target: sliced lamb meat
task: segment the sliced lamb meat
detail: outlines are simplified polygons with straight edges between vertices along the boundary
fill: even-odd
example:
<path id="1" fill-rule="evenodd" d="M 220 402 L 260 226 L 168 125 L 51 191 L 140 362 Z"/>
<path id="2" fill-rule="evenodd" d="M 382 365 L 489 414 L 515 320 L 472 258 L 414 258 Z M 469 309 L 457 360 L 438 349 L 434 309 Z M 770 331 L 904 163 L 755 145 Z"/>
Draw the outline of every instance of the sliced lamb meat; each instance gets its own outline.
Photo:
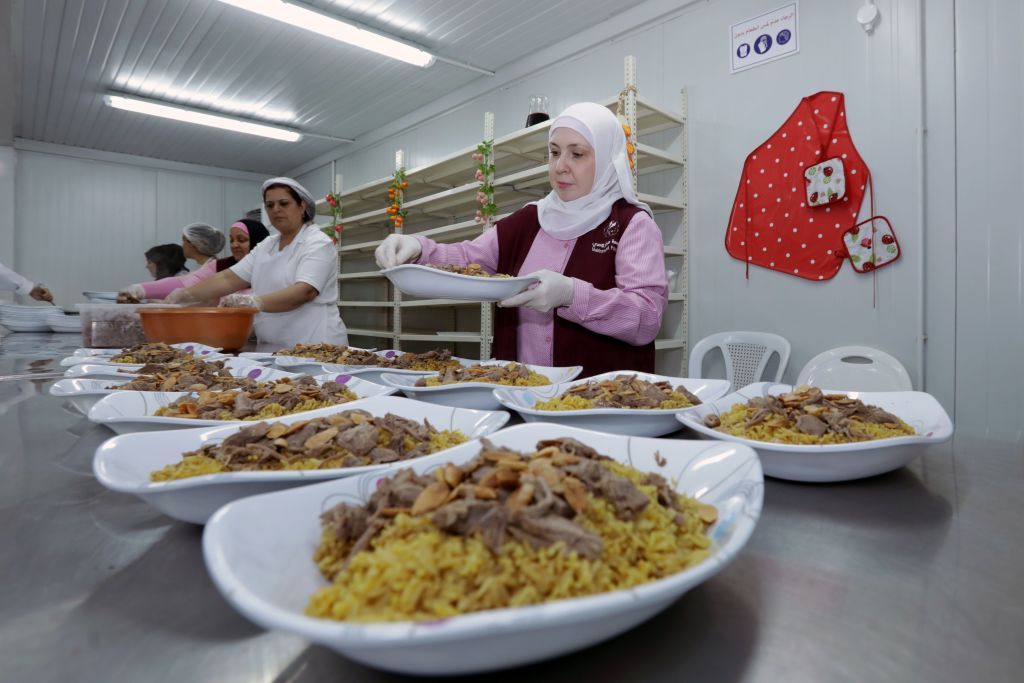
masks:
<path id="1" fill-rule="evenodd" d="M 795 423 L 796 428 L 803 433 L 815 436 L 820 436 L 828 430 L 828 424 L 812 414 L 802 414 L 797 416 Z"/>
<path id="2" fill-rule="evenodd" d="M 507 529 L 509 534 L 527 542 L 535 548 L 541 548 L 562 541 L 568 550 L 577 552 L 581 556 L 592 560 L 600 557 L 604 545 L 600 536 L 577 525 L 569 520 L 559 517 L 550 516 L 542 518 L 523 517 Z"/>
<path id="3" fill-rule="evenodd" d="M 335 438 L 336 443 L 343 448 L 359 456 L 367 454 L 378 444 L 379 434 L 379 429 L 368 421 L 342 430 Z"/>
<path id="4" fill-rule="evenodd" d="M 263 439 L 272 426 L 267 422 L 261 422 L 251 426 L 244 427 L 234 434 L 224 439 L 221 445 L 228 446 L 240 446 Z"/>
<path id="5" fill-rule="evenodd" d="M 357 539 L 365 533 L 367 529 L 369 517 L 367 510 L 364 506 L 353 506 L 343 503 L 333 507 L 320 515 L 323 525 L 333 531 L 338 538 L 344 541 L 351 541 Z"/>
<path id="6" fill-rule="evenodd" d="M 368 456 L 372 464 L 380 464 L 398 461 L 402 458 L 397 451 L 390 448 L 384 448 L 379 446 L 374 448 L 369 452 Z"/>

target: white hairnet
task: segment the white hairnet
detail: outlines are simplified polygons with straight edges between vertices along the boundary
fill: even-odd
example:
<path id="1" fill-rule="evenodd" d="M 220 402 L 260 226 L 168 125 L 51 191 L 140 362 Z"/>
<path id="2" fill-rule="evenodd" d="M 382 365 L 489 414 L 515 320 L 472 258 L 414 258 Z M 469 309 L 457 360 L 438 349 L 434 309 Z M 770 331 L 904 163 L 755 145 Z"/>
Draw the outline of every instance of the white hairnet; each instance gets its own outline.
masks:
<path id="1" fill-rule="evenodd" d="M 315 209 L 316 201 L 308 190 L 292 178 L 284 177 L 275 177 L 267 180 L 263 183 L 261 191 L 261 197 L 265 198 L 265 194 L 268 187 L 274 185 L 285 185 L 295 191 L 298 195 L 304 206 L 303 211 L 303 221 L 308 222 L 313 221 L 315 214 Z"/>
<path id="2" fill-rule="evenodd" d="M 226 239 L 223 233 L 209 225 L 204 223 L 194 223 L 183 228 L 182 235 L 186 237 L 199 252 L 208 256 L 216 256 L 224 247 Z"/>

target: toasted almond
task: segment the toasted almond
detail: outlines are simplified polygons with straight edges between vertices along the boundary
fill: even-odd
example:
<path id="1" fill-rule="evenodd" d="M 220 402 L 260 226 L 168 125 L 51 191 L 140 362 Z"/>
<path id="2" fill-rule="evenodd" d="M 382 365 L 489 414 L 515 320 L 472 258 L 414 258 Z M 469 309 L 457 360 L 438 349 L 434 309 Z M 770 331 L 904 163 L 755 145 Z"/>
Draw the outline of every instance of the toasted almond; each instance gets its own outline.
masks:
<path id="1" fill-rule="evenodd" d="M 283 438 L 275 438 L 272 443 L 276 446 L 284 448 L 288 447 L 288 442 Z"/>
<path id="2" fill-rule="evenodd" d="M 207 385 L 200 383 L 196 383 L 189 386 L 188 389 L 190 391 L 203 391 L 208 389 Z"/>
<path id="3" fill-rule="evenodd" d="M 543 479 L 552 487 L 558 486 L 562 477 L 561 473 L 554 467 L 549 459 L 545 458 L 534 458 L 529 462 L 528 469 L 531 473 L 538 477 Z"/>
<path id="4" fill-rule="evenodd" d="M 527 482 L 508 497 L 505 503 L 506 507 L 512 510 L 518 510 L 526 507 L 531 503 L 535 489 L 532 483 Z"/>
<path id="5" fill-rule="evenodd" d="M 410 514 L 411 512 L 410 508 L 404 507 L 384 507 L 386 508 L 381 508 L 380 513 L 385 516 L 391 517 L 395 517 L 399 514 Z"/>
<path id="6" fill-rule="evenodd" d="M 579 462 L 579 458 L 573 454 L 560 451 L 551 458 L 551 462 L 556 466 L 572 465 Z"/>
<path id="7" fill-rule="evenodd" d="M 571 476 L 566 476 L 562 481 L 565 499 L 575 512 L 579 514 L 585 511 L 588 505 L 588 494 L 586 486 L 579 480 Z"/>
<path id="8" fill-rule="evenodd" d="M 282 436 L 288 430 L 288 425 L 283 423 L 274 423 L 270 428 L 264 437 L 272 441 Z"/>
<path id="9" fill-rule="evenodd" d="M 176 379 L 172 376 L 168 376 L 161 384 L 161 391 L 168 391 L 172 389 L 176 383 Z"/>
<path id="10" fill-rule="evenodd" d="M 414 517 L 434 510 L 443 505 L 450 492 L 449 488 L 444 482 L 433 482 L 424 489 L 417 497 L 412 507 L 411 513 Z"/>
<path id="11" fill-rule="evenodd" d="M 332 427 L 315 434 L 310 437 L 304 442 L 303 447 L 307 449 L 313 449 L 318 448 L 328 443 L 339 433 L 337 428 Z"/>
<path id="12" fill-rule="evenodd" d="M 275 385 L 274 390 L 273 390 L 275 394 L 282 394 L 291 392 L 294 388 L 289 384 L 281 382 Z"/>
<path id="13" fill-rule="evenodd" d="M 477 485 L 473 490 L 475 497 L 484 500 L 493 500 L 497 498 L 497 493 L 493 488 L 481 485 Z"/>
<path id="14" fill-rule="evenodd" d="M 448 463 L 443 470 L 443 480 L 452 488 L 458 486 L 462 479 L 462 471 L 452 463 Z"/>
<path id="15" fill-rule="evenodd" d="M 704 503 L 698 505 L 698 515 L 702 521 L 709 525 L 714 523 L 718 518 L 718 513 L 716 508 L 709 504 L 702 504 Z"/>

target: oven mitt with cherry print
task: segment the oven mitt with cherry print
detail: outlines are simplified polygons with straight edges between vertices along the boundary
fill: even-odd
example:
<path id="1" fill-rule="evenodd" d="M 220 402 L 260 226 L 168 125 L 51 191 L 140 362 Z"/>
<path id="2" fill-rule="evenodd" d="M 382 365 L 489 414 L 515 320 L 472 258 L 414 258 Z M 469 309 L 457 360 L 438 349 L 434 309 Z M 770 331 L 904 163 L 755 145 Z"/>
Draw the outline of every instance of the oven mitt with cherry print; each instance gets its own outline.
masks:
<path id="1" fill-rule="evenodd" d="M 852 227 L 844 233 L 843 239 L 847 255 L 855 271 L 859 273 L 867 273 L 889 264 L 900 258 L 900 248 L 891 224 L 885 216 L 874 216 Z"/>
<path id="2" fill-rule="evenodd" d="M 838 157 L 833 157 L 806 169 L 804 173 L 805 185 L 808 206 L 814 207 L 830 204 L 842 200 L 846 193 L 844 167 L 842 159 Z"/>

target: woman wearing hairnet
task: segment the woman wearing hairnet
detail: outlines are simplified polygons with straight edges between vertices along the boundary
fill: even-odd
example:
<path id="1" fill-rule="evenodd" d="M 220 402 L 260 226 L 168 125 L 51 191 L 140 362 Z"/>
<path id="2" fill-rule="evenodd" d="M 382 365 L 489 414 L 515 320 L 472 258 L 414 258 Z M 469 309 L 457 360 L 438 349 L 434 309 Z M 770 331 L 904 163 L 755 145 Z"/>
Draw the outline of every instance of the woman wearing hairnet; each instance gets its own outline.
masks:
<path id="1" fill-rule="evenodd" d="M 291 178 L 278 177 L 267 180 L 262 187 L 264 206 L 271 223 L 279 232 L 263 241 L 235 266 L 191 287 L 173 292 L 166 300 L 171 303 L 193 304 L 222 297 L 221 306 L 254 307 L 260 311 L 255 320 L 255 330 L 261 349 L 280 349 L 299 343 L 318 343 L 347 344 L 347 334 L 337 308 L 337 255 L 333 243 L 313 222 L 316 201 L 304 187 Z M 253 294 L 235 294 L 241 290 L 250 287 Z"/>

